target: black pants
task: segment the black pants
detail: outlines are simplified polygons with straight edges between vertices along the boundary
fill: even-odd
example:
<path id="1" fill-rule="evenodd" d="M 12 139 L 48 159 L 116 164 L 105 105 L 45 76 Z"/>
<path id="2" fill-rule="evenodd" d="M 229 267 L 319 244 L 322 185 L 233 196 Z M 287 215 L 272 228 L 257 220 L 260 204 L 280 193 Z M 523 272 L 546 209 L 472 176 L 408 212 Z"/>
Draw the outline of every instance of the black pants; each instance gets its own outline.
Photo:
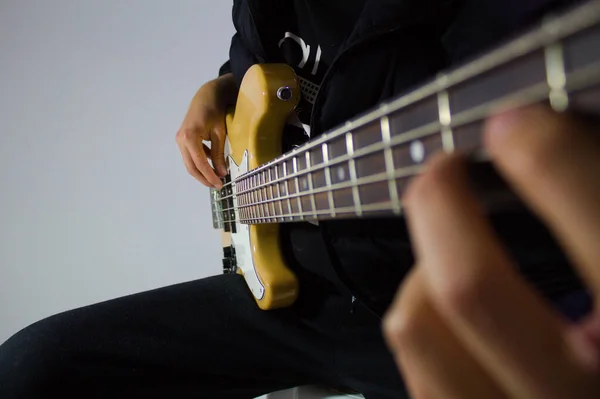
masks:
<path id="1" fill-rule="evenodd" d="M 314 274 L 300 267 L 297 271 L 302 282 L 299 300 L 293 307 L 274 311 L 259 311 L 242 277 L 236 275 L 222 275 L 133 295 L 58 314 L 38 322 L 17 333 L 0 347 L 0 399 L 61 397 L 96 398 L 252 398 L 269 392 L 305 384 L 318 384 L 350 388 L 362 393 L 369 399 L 406 398 L 402 382 L 381 335 L 381 320 L 359 303 L 352 303 L 352 296 L 334 281 Z M 316 239 L 312 228 L 300 228 L 294 233 L 292 251 L 297 264 L 325 260 L 323 243 Z"/>

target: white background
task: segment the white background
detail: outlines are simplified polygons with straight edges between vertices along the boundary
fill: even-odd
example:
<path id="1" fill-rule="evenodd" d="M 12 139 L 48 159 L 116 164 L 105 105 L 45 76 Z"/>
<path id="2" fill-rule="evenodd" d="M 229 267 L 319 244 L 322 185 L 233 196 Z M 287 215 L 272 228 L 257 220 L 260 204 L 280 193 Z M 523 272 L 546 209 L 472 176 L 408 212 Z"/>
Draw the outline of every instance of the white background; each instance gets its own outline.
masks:
<path id="1" fill-rule="evenodd" d="M 28 324 L 57 312 L 140 291 L 220 273 L 219 234 L 212 229 L 207 190 L 186 174 L 174 138 L 192 96 L 201 84 L 215 77 L 221 64 L 227 59 L 232 30 L 230 1 L 185 0 L 0 0 L 0 343 Z"/>

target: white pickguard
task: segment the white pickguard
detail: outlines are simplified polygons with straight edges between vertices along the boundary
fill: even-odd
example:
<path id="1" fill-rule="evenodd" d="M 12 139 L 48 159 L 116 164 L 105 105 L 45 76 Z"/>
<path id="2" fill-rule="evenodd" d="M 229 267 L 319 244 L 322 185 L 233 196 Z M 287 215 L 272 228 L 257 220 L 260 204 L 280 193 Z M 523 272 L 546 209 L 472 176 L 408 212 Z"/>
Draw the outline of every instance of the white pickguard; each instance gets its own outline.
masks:
<path id="1" fill-rule="evenodd" d="M 250 237 L 250 226 L 246 224 L 242 224 L 238 222 L 240 216 L 238 210 L 236 187 L 234 183 L 232 186 L 236 225 L 236 233 L 231 233 L 231 238 L 235 253 L 238 268 L 243 272 L 246 282 L 256 299 L 262 299 L 265 293 L 265 289 L 257 274 L 252 255 L 253 249 Z M 233 158 L 229 157 L 229 169 L 232 181 L 248 171 L 248 152 L 245 151 L 241 162 L 239 166 L 234 162 Z"/>

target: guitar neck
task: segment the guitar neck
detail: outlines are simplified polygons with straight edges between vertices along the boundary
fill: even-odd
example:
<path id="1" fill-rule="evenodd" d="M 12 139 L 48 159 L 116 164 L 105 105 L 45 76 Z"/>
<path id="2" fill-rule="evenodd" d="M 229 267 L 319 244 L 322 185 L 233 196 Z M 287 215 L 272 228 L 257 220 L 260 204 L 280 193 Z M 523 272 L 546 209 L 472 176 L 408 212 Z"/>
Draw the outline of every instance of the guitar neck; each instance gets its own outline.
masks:
<path id="1" fill-rule="evenodd" d="M 424 86 L 379 107 L 237 178 L 222 199 L 235 192 L 238 222 L 249 224 L 293 222 L 298 221 L 397 215 L 402 213 L 401 197 L 411 178 L 420 173 L 429 156 L 439 151 L 475 154 L 481 160 L 487 159 L 482 147 L 483 122 L 489 115 L 501 109 L 545 102 L 558 112 L 572 108 L 600 112 L 600 1 L 592 1 L 559 17 L 546 19 L 541 26 L 475 61 L 453 71 L 441 74 Z"/>

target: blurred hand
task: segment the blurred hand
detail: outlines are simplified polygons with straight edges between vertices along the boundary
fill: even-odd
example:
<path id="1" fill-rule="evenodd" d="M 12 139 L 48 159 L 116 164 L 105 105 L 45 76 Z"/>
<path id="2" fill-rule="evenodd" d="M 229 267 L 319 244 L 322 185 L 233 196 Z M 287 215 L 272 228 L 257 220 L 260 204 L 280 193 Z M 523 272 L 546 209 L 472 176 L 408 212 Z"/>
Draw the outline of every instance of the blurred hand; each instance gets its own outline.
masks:
<path id="1" fill-rule="evenodd" d="M 201 87 L 192 100 L 186 115 L 180 128 L 176 135 L 176 140 L 182 155 L 186 167 L 189 173 L 206 186 L 220 188 L 222 184 L 220 177 L 224 177 L 228 173 L 224 155 L 224 149 L 226 137 L 225 115 L 227 106 L 235 101 L 236 89 L 232 74 L 228 74 L 208 82 Z M 204 142 L 211 142 L 210 149 Z"/>
<path id="2" fill-rule="evenodd" d="M 428 165 L 427 170 L 412 183 L 405 196 L 406 213 L 416 255 L 416 265 L 401 287 L 384 320 L 385 337 L 414 399 L 454 398 L 475 399 L 511 398 L 515 399 L 600 398 L 600 314 L 597 309 L 580 323 L 573 324 L 557 313 L 521 279 L 511 257 L 498 240 L 469 187 L 463 158 L 458 155 L 438 155 Z M 486 149 L 500 172 L 535 213 L 546 223 L 597 299 L 600 289 L 600 132 L 569 115 L 560 115 L 540 106 L 505 113 L 492 118 L 487 125 L 484 140 Z"/>

